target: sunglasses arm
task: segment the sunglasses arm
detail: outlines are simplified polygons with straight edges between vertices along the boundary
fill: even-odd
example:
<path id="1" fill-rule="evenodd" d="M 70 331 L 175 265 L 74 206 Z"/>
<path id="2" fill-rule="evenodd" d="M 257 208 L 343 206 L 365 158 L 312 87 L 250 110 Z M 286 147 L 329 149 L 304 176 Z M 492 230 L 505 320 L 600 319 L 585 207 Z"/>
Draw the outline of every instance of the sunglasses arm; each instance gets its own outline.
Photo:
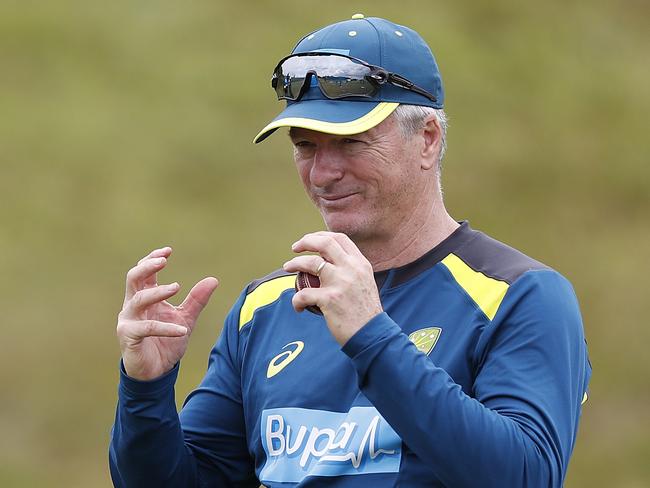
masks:
<path id="1" fill-rule="evenodd" d="M 393 73 L 388 73 L 387 81 L 394 85 L 414 92 L 426 97 L 434 102 L 437 102 L 437 98 L 426 91 L 420 88 L 416 85 L 407 79 L 397 74 Z"/>

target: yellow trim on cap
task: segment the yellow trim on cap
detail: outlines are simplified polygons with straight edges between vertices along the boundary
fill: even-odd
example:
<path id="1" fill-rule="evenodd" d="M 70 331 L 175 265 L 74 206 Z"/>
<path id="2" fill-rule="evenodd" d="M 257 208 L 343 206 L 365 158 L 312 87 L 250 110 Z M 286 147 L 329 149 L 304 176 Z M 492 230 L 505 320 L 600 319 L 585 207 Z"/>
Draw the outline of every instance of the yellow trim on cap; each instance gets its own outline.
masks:
<path id="1" fill-rule="evenodd" d="M 452 253 L 441 261 L 449 270 L 457 282 L 468 294 L 491 321 L 493 319 L 509 287 L 508 283 L 487 276 L 481 272 L 475 271 L 457 256 Z"/>
<path id="2" fill-rule="evenodd" d="M 256 143 L 269 132 L 277 129 L 281 127 L 298 127 L 336 135 L 346 135 L 362 133 L 377 125 L 387 118 L 397 107 L 400 103 L 388 102 L 381 102 L 372 110 L 365 115 L 357 119 L 347 122 L 335 123 L 306 118 L 284 118 L 273 121 L 261 130 L 252 142 Z"/>
<path id="3" fill-rule="evenodd" d="M 256 310 L 277 300 L 282 293 L 288 289 L 294 289 L 296 276 L 294 275 L 279 277 L 261 284 L 247 296 L 241 308 L 240 312 L 239 329 L 241 330 L 244 325 L 251 321 Z"/>

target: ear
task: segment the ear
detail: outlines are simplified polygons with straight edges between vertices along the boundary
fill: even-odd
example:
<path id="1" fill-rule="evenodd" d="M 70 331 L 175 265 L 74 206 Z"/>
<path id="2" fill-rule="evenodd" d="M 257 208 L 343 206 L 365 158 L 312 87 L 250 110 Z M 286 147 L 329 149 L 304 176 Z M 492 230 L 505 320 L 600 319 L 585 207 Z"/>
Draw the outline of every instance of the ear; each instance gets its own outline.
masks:
<path id="1" fill-rule="evenodd" d="M 422 135 L 424 143 L 422 147 L 421 154 L 422 160 L 421 165 L 422 169 L 427 170 L 434 168 L 437 163 L 439 154 L 441 149 L 442 134 L 442 130 L 437 118 L 433 114 L 426 119 L 425 124 L 422 130 Z"/>

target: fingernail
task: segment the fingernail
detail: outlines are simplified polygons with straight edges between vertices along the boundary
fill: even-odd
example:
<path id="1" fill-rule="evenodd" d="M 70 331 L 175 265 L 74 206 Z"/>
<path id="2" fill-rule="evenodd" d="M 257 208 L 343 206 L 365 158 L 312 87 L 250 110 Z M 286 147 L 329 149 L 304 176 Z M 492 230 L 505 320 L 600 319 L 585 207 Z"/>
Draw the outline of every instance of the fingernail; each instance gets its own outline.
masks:
<path id="1" fill-rule="evenodd" d="M 189 330 L 188 328 L 182 326 L 178 326 L 178 331 L 183 334 L 186 335 L 188 334 Z"/>
<path id="2" fill-rule="evenodd" d="M 177 282 L 171 283 L 173 284 L 168 285 L 168 287 L 170 290 L 177 289 L 179 287 L 179 283 Z"/>

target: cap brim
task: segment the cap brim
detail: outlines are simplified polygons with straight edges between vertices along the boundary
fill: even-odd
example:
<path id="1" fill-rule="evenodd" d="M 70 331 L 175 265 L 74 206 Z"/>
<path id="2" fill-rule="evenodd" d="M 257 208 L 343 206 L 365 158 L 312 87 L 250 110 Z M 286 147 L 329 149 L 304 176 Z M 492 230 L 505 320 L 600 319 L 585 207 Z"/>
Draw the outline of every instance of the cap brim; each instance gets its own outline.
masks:
<path id="1" fill-rule="evenodd" d="M 387 118 L 397 107 L 399 103 L 389 102 L 365 102 L 341 100 L 302 100 L 291 104 L 263 129 L 259 133 L 254 139 L 253 143 L 258 143 L 264 140 L 280 127 L 298 127 L 336 135 L 348 135 L 361 133 L 377 125 Z"/>

